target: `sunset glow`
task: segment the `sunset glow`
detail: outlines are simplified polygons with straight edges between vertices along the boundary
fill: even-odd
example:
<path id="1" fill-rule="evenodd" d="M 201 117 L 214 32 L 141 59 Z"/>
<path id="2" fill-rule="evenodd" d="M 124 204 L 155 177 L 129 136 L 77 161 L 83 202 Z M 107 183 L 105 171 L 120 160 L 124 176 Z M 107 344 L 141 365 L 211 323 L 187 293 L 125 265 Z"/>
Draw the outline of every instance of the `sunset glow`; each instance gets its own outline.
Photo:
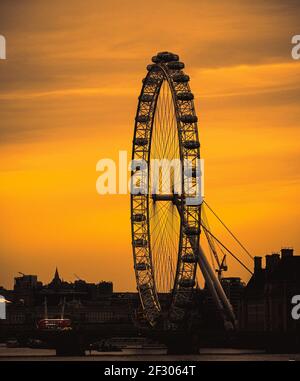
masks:
<path id="1" fill-rule="evenodd" d="M 129 195 L 99 195 L 96 191 L 96 163 L 102 158 L 118 159 L 119 150 L 127 150 L 130 156 L 137 100 L 147 65 L 156 52 L 166 50 L 176 52 L 185 63 L 195 98 L 201 145 L 201 156 L 205 161 L 205 198 L 254 255 L 264 255 L 277 251 L 283 246 L 293 246 L 297 253 L 300 249 L 298 222 L 300 215 L 299 141 L 300 137 L 300 62 L 291 58 L 291 37 L 299 32 L 299 8 L 294 1 L 274 1 L 270 2 L 235 0 L 214 2 L 194 1 L 89 1 L 77 0 L 70 2 L 63 0 L 14 2 L 5 0 L 0 3 L 0 33 L 7 38 L 7 59 L 0 62 L 0 285 L 11 287 L 13 278 L 19 272 L 37 274 L 44 283 L 52 278 L 56 265 L 65 280 L 74 280 L 74 273 L 88 281 L 113 280 L 115 290 L 135 290 L 131 243 Z M 250 275 L 230 258 L 228 274 L 248 280 Z M 230 241 L 221 226 L 212 224 L 216 235 L 230 245 Z M 254 267 L 246 256 L 239 251 L 248 266 Z"/>

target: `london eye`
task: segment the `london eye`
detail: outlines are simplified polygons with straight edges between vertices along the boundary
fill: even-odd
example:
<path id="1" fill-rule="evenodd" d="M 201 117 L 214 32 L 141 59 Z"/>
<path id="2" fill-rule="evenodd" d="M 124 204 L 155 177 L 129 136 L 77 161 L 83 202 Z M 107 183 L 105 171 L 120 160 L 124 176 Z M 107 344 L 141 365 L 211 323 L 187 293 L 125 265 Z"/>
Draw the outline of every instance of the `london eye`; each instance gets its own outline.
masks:
<path id="1" fill-rule="evenodd" d="M 179 60 L 178 55 L 168 52 L 161 52 L 152 58 L 152 63 L 147 66 L 147 74 L 143 80 L 136 113 L 132 149 L 132 161 L 131 218 L 132 244 L 136 282 L 144 314 L 151 327 L 161 323 L 169 328 L 179 327 L 186 320 L 196 283 L 196 272 L 198 264 L 217 306 L 228 322 L 234 323 L 234 314 L 224 292 L 199 245 L 202 201 L 199 194 L 200 184 L 200 146 L 197 123 L 197 117 L 194 105 L 194 97 L 189 84 L 191 78 L 184 72 L 185 64 Z M 170 295 L 168 303 L 162 303 L 160 299 L 163 294 Z M 157 163 L 168 163 L 157 171 Z M 177 167 L 173 163 L 180 163 Z"/>

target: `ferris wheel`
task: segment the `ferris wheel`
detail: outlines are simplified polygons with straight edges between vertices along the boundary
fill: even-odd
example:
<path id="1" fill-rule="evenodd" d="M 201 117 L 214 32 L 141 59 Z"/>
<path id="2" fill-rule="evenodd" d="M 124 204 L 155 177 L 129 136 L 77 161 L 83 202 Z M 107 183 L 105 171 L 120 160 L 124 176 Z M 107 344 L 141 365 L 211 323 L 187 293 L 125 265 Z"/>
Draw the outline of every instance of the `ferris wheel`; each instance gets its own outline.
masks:
<path id="1" fill-rule="evenodd" d="M 132 178 L 138 178 L 140 190 L 131 194 L 131 217 L 134 263 L 137 286 L 145 316 L 151 325 L 155 325 L 162 316 L 170 323 L 177 324 L 184 320 L 195 283 L 197 263 L 197 250 L 199 243 L 201 202 L 198 194 L 200 178 L 199 164 L 200 154 L 200 145 L 198 136 L 197 119 L 193 101 L 194 97 L 189 85 L 189 76 L 183 72 L 184 65 L 174 53 L 162 52 L 152 58 L 153 63 L 147 66 L 148 73 L 144 79 L 138 103 L 135 124 L 132 153 Z M 162 173 L 155 179 L 153 162 L 160 162 L 165 160 L 169 163 L 189 163 L 189 169 L 182 165 L 179 171 L 171 171 L 171 181 L 166 168 L 162 168 Z M 167 294 L 171 295 L 166 308 L 162 308 L 159 295 Z M 171 186 L 169 192 L 160 192 L 167 180 Z"/>
<path id="2" fill-rule="evenodd" d="M 184 71 L 184 63 L 180 62 L 178 55 L 168 52 L 161 52 L 152 58 L 153 63 L 147 66 L 147 74 L 143 81 L 136 114 L 132 149 L 131 196 L 131 224 L 134 265 L 137 286 L 144 315 L 151 326 L 158 326 L 164 329 L 179 329 L 184 328 L 188 320 L 196 284 L 196 271 L 198 265 L 217 309 L 223 320 L 226 329 L 234 329 L 236 322 L 234 311 L 215 272 L 220 275 L 225 267 L 223 260 L 218 270 L 214 270 L 208 261 L 200 243 L 200 227 L 202 226 L 206 235 L 212 235 L 207 241 L 215 240 L 237 259 L 209 230 L 201 217 L 202 202 L 201 193 L 200 145 L 198 136 L 197 119 L 193 100 L 194 96 L 190 89 L 189 82 L 190 78 Z M 212 244 L 210 245 L 215 256 L 217 256 Z"/>

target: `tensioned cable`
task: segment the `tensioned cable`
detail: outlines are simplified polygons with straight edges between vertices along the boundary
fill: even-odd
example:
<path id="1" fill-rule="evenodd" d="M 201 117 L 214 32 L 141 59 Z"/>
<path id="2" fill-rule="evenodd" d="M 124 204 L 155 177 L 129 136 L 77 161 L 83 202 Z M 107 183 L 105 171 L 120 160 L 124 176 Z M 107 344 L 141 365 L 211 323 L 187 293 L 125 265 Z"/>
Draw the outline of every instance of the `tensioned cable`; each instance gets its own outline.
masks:
<path id="1" fill-rule="evenodd" d="M 201 221 L 201 225 L 205 231 L 207 231 L 222 247 L 232 256 L 251 274 L 253 274 L 253 272 L 245 265 L 244 264 L 235 254 L 231 251 L 215 236 L 208 230 L 202 222 Z"/>
<path id="2" fill-rule="evenodd" d="M 207 232 L 208 231 L 204 230 L 205 235 L 209 246 L 211 259 L 213 267 L 215 268 L 215 259 L 217 262 L 217 264 L 220 269 L 220 264 L 214 244 L 211 239 L 211 238 Z M 202 210 L 202 219 L 205 223 L 205 224 L 209 230 L 210 228 L 206 214 L 204 207 Z"/>
<path id="3" fill-rule="evenodd" d="M 235 240 L 242 248 L 253 261 L 254 259 L 254 258 L 251 254 L 240 241 L 231 231 L 220 218 L 207 203 L 205 200 L 203 201 L 208 208 L 214 215 L 225 228 Z"/>

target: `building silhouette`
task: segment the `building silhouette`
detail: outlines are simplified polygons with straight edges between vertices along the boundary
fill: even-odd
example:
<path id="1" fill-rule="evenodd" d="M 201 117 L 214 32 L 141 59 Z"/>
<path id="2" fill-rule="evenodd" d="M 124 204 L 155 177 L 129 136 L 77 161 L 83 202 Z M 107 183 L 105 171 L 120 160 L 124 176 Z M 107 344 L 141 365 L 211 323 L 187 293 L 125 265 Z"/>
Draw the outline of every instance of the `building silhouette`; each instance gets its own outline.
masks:
<path id="1" fill-rule="evenodd" d="M 294 295 L 300 295 L 300 256 L 295 256 L 292 248 L 282 248 L 280 254 L 274 253 L 265 257 L 266 263 L 264 269 L 262 266 L 262 257 L 255 257 L 255 264 L 254 273 L 244 290 L 243 305 L 243 309 L 241 323 L 244 330 L 256 332 L 299 332 L 299 321 L 292 319 L 291 312 L 292 307 L 291 300 Z"/>
<path id="2" fill-rule="evenodd" d="M 45 308 L 46 305 L 48 318 L 57 318 L 61 317 L 63 305 L 64 317 L 70 319 L 74 326 L 78 325 L 87 330 L 101 331 L 107 335 L 138 335 L 140 328 L 145 328 L 147 323 L 143 316 L 138 294 L 130 292 L 113 292 L 113 282 L 101 281 L 97 283 L 89 283 L 79 278 L 73 282 L 63 281 L 56 267 L 52 280 L 47 284 L 41 283 L 36 275 L 22 275 L 15 278 L 13 290 L 6 290 L 0 287 L 0 293 L 9 301 L 6 320 L 0 320 L 0 340 L 9 337 L 30 336 L 37 326 L 37 322 L 46 317 Z M 300 320 L 293 320 L 291 316 L 292 305 L 291 300 L 294 295 L 300 295 L 300 256 L 295 256 L 292 248 L 283 248 L 280 253 L 274 253 L 265 257 L 265 268 L 262 264 L 262 257 L 254 257 L 254 274 L 246 285 L 237 277 L 222 278 L 221 283 L 234 309 L 238 322 L 238 331 L 245 337 L 250 337 L 255 341 L 265 342 L 265 334 L 272 335 L 282 343 L 283 338 L 289 339 L 296 333 L 300 338 Z M 191 324 L 195 322 L 197 331 L 200 337 L 217 337 L 223 329 L 223 323 L 210 296 L 208 288 L 195 289 Z M 169 303 L 171 295 L 167 293 L 159 295 L 162 303 Z"/>

